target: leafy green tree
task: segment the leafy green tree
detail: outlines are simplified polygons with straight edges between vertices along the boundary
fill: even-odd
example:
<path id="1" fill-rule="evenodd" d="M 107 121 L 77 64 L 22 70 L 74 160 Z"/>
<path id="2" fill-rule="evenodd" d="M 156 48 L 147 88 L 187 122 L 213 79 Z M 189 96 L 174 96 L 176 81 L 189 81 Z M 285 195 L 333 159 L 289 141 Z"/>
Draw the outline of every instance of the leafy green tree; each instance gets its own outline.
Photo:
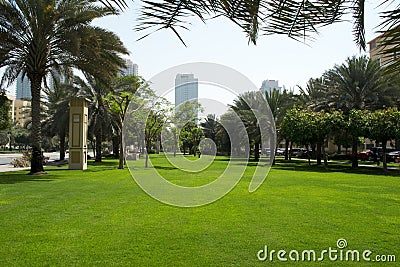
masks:
<path id="1" fill-rule="evenodd" d="M 116 35 L 99 27 L 90 25 L 94 19 L 117 14 L 117 11 L 97 5 L 94 1 L 74 0 L 2 0 L 0 4 L 0 50 L 0 68 L 6 67 L 2 81 L 8 81 L 9 85 L 21 74 L 29 79 L 31 83 L 32 103 L 32 145 L 33 153 L 30 174 L 43 172 L 43 156 L 41 150 L 41 119 L 40 112 L 42 84 L 49 73 L 61 73 L 63 68 L 70 67 L 82 70 L 100 78 L 108 79 L 114 76 L 124 64 L 119 54 L 126 54 L 127 50 Z"/>
<path id="2" fill-rule="evenodd" d="M 116 120 L 118 128 L 119 136 L 120 150 L 119 165 L 119 169 L 124 169 L 124 160 L 125 156 L 123 144 L 123 133 L 124 121 L 126 116 L 128 112 L 128 108 L 131 101 L 135 101 L 139 98 L 136 93 L 139 89 L 143 93 L 142 98 L 145 98 L 145 91 L 150 95 L 149 85 L 146 80 L 139 76 L 130 75 L 116 78 L 116 79 L 111 87 L 111 91 L 106 98 L 111 112 L 116 116 Z"/>
<path id="3" fill-rule="evenodd" d="M 359 137 L 366 136 L 366 121 L 368 118 L 368 111 L 364 110 L 354 110 L 354 109 L 349 112 L 347 119 L 346 126 L 347 131 L 350 133 L 352 140 L 352 167 L 357 169 L 358 165 L 358 147 Z"/>
<path id="4" fill-rule="evenodd" d="M 389 108 L 384 110 L 378 110 L 373 112 L 369 112 L 365 121 L 366 134 L 370 139 L 375 140 L 382 143 L 382 152 L 383 156 L 382 161 L 384 170 L 387 171 L 386 148 L 387 141 L 394 139 L 399 137 L 400 129 L 400 112 L 395 108 Z"/>
<path id="5" fill-rule="evenodd" d="M 149 154 L 151 150 L 153 143 L 159 143 L 161 140 L 161 134 L 163 127 L 166 127 L 169 121 L 169 113 L 172 111 L 167 100 L 162 98 L 152 105 L 152 109 L 148 115 L 146 122 L 145 133 L 145 138 L 146 154 L 145 167 L 148 168 L 148 162 Z"/>
<path id="6" fill-rule="evenodd" d="M 11 123 L 11 119 L 10 110 L 11 109 L 10 105 L 10 101 L 7 97 L 5 93 L 6 92 L 0 92 L 0 130 L 5 130 L 9 128 Z"/>

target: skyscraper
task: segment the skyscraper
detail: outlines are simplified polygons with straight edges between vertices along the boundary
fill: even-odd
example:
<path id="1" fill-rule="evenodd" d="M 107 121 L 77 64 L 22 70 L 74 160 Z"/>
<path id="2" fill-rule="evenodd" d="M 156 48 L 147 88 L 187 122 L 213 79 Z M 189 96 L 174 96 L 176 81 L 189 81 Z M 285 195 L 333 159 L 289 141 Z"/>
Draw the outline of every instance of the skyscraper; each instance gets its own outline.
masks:
<path id="1" fill-rule="evenodd" d="M 24 78 L 22 78 L 22 74 L 20 73 L 17 78 L 16 95 L 16 99 L 18 99 L 31 100 L 32 96 L 31 95 L 31 85 L 29 80 L 26 74 Z"/>
<path id="2" fill-rule="evenodd" d="M 177 74 L 175 80 L 175 107 L 176 107 L 185 102 L 189 100 L 198 100 L 198 79 L 194 77 L 194 74 Z"/>
<path id="3" fill-rule="evenodd" d="M 124 60 L 125 62 L 126 68 L 122 68 L 120 71 L 119 75 L 121 76 L 125 76 L 132 75 L 138 76 L 138 65 L 133 63 L 130 59 L 126 59 Z"/>

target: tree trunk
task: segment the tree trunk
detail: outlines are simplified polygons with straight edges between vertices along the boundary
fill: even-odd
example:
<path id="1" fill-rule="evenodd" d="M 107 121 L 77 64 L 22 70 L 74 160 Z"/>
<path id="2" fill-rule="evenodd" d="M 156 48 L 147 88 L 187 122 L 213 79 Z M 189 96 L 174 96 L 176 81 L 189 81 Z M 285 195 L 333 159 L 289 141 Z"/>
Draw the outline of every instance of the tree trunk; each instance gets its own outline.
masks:
<path id="1" fill-rule="evenodd" d="M 146 144 L 145 149 L 146 147 L 145 151 L 146 149 L 145 154 L 145 168 L 148 168 L 149 156 L 149 152 L 151 149 L 151 142 L 150 140 L 146 140 L 145 143 Z"/>
<path id="2" fill-rule="evenodd" d="M 59 137 L 60 135 L 60 160 L 64 160 L 65 158 L 65 143 L 66 133 L 65 129 L 62 129 L 60 132 Z"/>
<path id="3" fill-rule="evenodd" d="M 112 140 L 113 146 L 113 152 L 114 158 L 118 159 L 119 157 L 119 136 L 114 136 Z"/>
<path id="4" fill-rule="evenodd" d="M 95 162 L 102 162 L 102 131 L 100 128 L 99 131 L 96 131 L 95 136 L 96 140 L 95 144 L 96 150 Z"/>
<path id="5" fill-rule="evenodd" d="M 293 142 L 290 142 L 290 146 L 289 155 L 289 160 L 291 160 L 292 154 L 291 153 L 293 146 Z"/>
<path id="6" fill-rule="evenodd" d="M 325 150 L 325 142 L 323 142 L 322 149 L 322 154 L 324 161 L 324 167 L 327 171 L 328 167 L 328 160 L 327 156 L 328 156 Z"/>
<path id="7" fill-rule="evenodd" d="M 383 168 L 386 173 L 387 170 L 387 165 L 386 150 L 387 140 L 383 140 L 382 143 L 382 156 Z"/>
<path id="8" fill-rule="evenodd" d="M 32 96 L 31 109 L 32 123 L 31 127 L 32 149 L 32 154 L 30 174 L 36 174 L 44 172 L 43 163 L 43 155 L 41 147 L 42 136 L 41 135 L 41 110 L 40 106 L 41 100 L 41 84 L 43 76 L 39 74 L 28 74 L 28 77 L 31 83 L 31 92 Z"/>
<path id="9" fill-rule="evenodd" d="M 358 138 L 353 136 L 352 137 L 352 168 L 357 168 L 358 166 L 358 157 L 357 153 L 358 147 Z"/>
<path id="10" fill-rule="evenodd" d="M 337 149 L 338 147 L 337 152 L 339 154 L 341 154 L 341 145 L 339 145 L 341 144 L 337 145 Z"/>
<path id="11" fill-rule="evenodd" d="M 320 141 L 318 141 L 317 144 L 316 159 L 317 157 L 317 165 L 321 165 L 322 161 L 322 155 L 321 151 L 322 149 L 322 145 Z"/>
<path id="12" fill-rule="evenodd" d="M 288 156 L 289 150 L 289 140 L 287 139 L 285 139 L 285 160 L 286 162 L 289 158 L 289 154 Z"/>
<path id="13" fill-rule="evenodd" d="M 255 161 L 259 161 L 260 156 L 260 152 L 259 150 L 260 144 L 259 142 L 255 142 L 254 151 L 254 153 Z M 273 153 L 273 148 L 270 148 L 270 153 Z"/>
<path id="14" fill-rule="evenodd" d="M 120 126 L 121 124 L 120 130 L 121 128 L 119 135 L 119 143 L 120 147 L 119 156 L 119 165 L 118 169 L 124 169 L 124 154 L 123 137 L 123 130 L 122 132 L 123 126 L 123 121 L 120 121 Z"/>

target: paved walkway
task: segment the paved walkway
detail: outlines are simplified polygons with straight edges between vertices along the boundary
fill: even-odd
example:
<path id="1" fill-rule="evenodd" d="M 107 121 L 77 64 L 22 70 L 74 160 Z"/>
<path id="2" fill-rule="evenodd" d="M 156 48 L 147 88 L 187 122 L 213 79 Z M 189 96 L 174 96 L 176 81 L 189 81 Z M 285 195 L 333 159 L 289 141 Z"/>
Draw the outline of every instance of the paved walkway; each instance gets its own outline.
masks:
<path id="1" fill-rule="evenodd" d="M 17 158 L 22 156 L 22 154 L 15 153 L 17 154 L 0 154 L 0 172 L 8 172 L 12 171 L 29 170 L 30 168 L 31 167 L 20 168 L 16 168 L 12 165 L 9 163 L 15 158 Z M 46 166 L 56 165 L 58 163 L 54 162 L 59 159 L 59 152 L 55 152 L 47 153 L 45 151 L 44 155 L 45 157 L 49 157 L 49 160 Z M 60 162 L 60 164 L 64 164 L 68 162 L 66 161 L 62 162 Z M 68 153 L 66 156 L 68 157 Z"/>

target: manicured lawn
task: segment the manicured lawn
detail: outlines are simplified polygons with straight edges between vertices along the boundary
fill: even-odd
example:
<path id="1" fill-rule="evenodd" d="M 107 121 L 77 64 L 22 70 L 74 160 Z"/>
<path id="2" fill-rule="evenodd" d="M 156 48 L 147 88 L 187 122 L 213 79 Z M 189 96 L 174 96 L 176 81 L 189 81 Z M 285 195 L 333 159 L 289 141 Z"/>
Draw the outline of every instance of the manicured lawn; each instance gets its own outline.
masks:
<path id="1" fill-rule="evenodd" d="M 318 167 L 308 167 L 303 162 L 279 163 L 271 171 L 266 181 L 257 192 L 250 194 L 247 190 L 255 164 L 250 164 L 242 180 L 228 195 L 213 204 L 196 208 L 179 208 L 166 205 L 151 198 L 137 186 L 127 170 L 117 170 L 117 161 L 108 160 L 101 165 L 92 163 L 87 171 L 67 171 L 65 167 L 47 167 L 48 175 L 39 177 L 28 176 L 23 172 L 0 173 L 0 266 L 108 266 L 113 265 L 136 266 L 288 266 L 294 262 L 279 262 L 275 256 L 273 263 L 257 261 L 257 252 L 268 245 L 269 249 L 302 250 L 314 250 L 319 252 L 330 247 L 335 248 L 338 238 L 345 238 L 349 244 L 346 249 L 371 250 L 375 254 L 395 254 L 397 263 L 371 264 L 375 266 L 397 266 L 400 261 L 398 247 L 400 243 L 400 177 L 396 171 L 385 174 L 380 170 L 368 168 L 357 171 L 351 170 L 346 166 L 333 165 L 328 172 Z M 156 157 L 154 161 L 157 168 L 173 182 L 189 186 L 207 183 L 224 170 L 227 162 L 221 157 L 203 174 L 184 175 L 178 170 L 174 169 L 162 158 Z M 332 262 L 326 257 L 323 262 L 298 262 L 296 266 L 372 266 L 367 262 Z M 138 166 L 137 173 L 147 171 Z"/>

